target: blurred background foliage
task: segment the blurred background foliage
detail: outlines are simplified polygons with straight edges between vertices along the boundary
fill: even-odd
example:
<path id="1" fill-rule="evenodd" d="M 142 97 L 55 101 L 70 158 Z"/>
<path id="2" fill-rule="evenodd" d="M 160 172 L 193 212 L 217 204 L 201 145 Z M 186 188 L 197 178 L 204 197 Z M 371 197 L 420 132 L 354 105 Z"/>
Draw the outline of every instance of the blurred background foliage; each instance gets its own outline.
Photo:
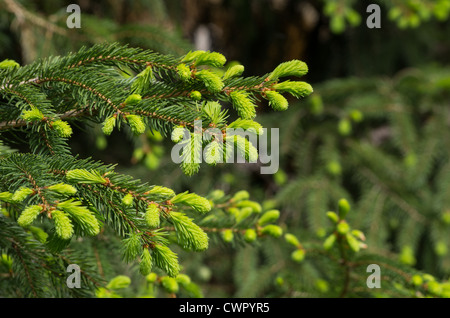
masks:
<path id="1" fill-rule="evenodd" d="M 257 164 L 239 164 L 210 167 L 205 165 L 195 177 L 186 177 L 170 158 L 171 140 L 153 132 L 137 138 L 117 133 L 105 138 L 99 127 L 80 127 L 71 142 L 74 153 L 118 164 L 117 170 L 138 177 L 144 181 L 169 187 L 178 192 L 188 190 L 205 195 L 216 188 L 231 194 L 244 188 L 267 209 L 276 208 L 281 210 L 280 224 L 304 243 L 324 240 L 329 226 L 325 211 L 335 210 L 339 198 L 347 198 L 353 207 L 348 221 L 367 235 L 367 251 L 429 273 L 440 280 L 448 280 L 450 273 L 450 133 L 450 24 L 448 20 L 450 0 L 435 0 L 358 1 L 354 0 L 165 0 L 78 1 L 82 13 L 80 29 L 68 29 L 66 7 L 74 1 L 50 0 L 38 1 L 0 0 L 0 60 L 8 58 L 26 64 L 38 58 L 75 51 L 82 46 L 105 41 L 115 41 L 180 56 L 192 49 L 219 51 L 232 63 L 245 64 L 245 76 L 262 75 L 271 71 L 281 62 L 293 59 L 305 60 L 310 70 L 305 79 L 314 86 L 315 93 L 305 100 L 291 103 L 289 111 L 277 113 L 260 106 L 257 119 L 265 128 L 280 128 L 280 169 L 275 175 L 262 175 Z M 255 246 L 237 243 L 234 247 L 217 240 L 207 252 L 183 257 L 186 272 L 202 286 L 204 295 L 211 297 L 292 297 L 327 294 L 341 278 L 326 262 L 310 260 L 298 265 L 290 259 L 291 248 L 270 240 Z M 366 7 L 373 2 L 381 7 L 381 28 L 368 29 Z M 133 270 L 117 264 L 110 272 L 105 264 L 105 275 L 120 273 L 134 277 Z M 105 257 L 113 257 L 113 242 L 95 242 Z M 141 292 L 144 285 L 134 285 L 134 293 Z"/>

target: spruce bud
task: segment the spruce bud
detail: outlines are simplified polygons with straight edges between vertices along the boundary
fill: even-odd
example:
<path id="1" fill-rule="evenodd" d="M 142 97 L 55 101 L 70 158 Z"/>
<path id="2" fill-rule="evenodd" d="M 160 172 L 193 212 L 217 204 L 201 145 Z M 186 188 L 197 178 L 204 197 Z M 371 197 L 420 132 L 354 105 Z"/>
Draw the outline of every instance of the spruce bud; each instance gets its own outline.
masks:
<path id="1" fill-rule="evenodd" d="M 281 77 L 293 76 L 300 77 L 304 75 L 308 72 L 308 68 L 306 64 L 306 63 L 303 62 L 298 60 L 294 60 L 290 61 L 284 62 L 277 66 L 271 73 L 268 78 L 270 80 L 276 80 Z"/>
<path id="2" fill-rule="evenodd" d="M 70 239 L 73 235 L 73 226 L 70 219 L 69 218 L 65 213 L 59 210 L 54 210 L 51 214 L 53 220 L 54 220 L 55 224 L 56 234 L 61 238 L 65 240 L 66 240 Z"/>
<path id="3" fill-rule="evenodd" d="M 67 180 L 73 182 L 89 184 L 102 184 L 106 183 L 106 181 L 100 174 L 100 173 L 94 170 L 88 171 L 84 169 L 75 169 L 67 172 L 66 176 Z"/>
<path id="4" fill-rule="evenodd" d="M 23 187 L 22 187 L 15 191 L 11 198 L 12 201 L 17 202 L 21 202 L 29 195 L 33 193 L 33 190 L 29 188 Z"/>
<path id="5" fill-rule="evenodd" d="M 340 221 L 337 225 L 336 229 L 339 234 L 344 235 L 348 233 L 350 229 L 350 228 L 347 222 L 343 221 Z"/>
<path id="6" fill-rule="evenodd" d="M 192 91 L 189 95 L 192 99 L 197 101 L 201 100 L 202 96 L 202 94 L 198 91 Z"/>
<path id="7" fill-rule="evenodd" d="M 350 210 L 350 205 L 346 199 L 340 199 L 338 203 L 338 207 L 339 217 L 341 219 L 345 219 L 346 216 Z"/>
<path id="8" fill-rule="evenodd" d="M 233 105 L 237 112 L 239 116 L 243 119 L 253 119 L 256 115 L 256 106 L 252 101 L 249 96 L 250 96 L 248 92 L 244 91 L 233 91 L 229 95 Z"/>
<path id="9" fill-rule="evenodd" d="M 337 223 L 338 223 L 339 219 L 338 215 L 334 212 L 332 211 L 328 211 L 326 214 L 326 215 L 332 222 Z"/>
<path id="10" fill-rule="evenodd" d="M 112 116 L 108 118 L 103 122 L 103 125 L 102 130 L 105 135 L 110 135 L 112 132 L 116 124 L 116 117 L 114 116 Z"/>
<path id="11" fill-rule="evenodd" d="M 224 80 L 235 77 L 240 76 L 244 71 L 244 66 L 242 65 L 235 65 L 233 66 L 228 68 L 223 76 L 223 78 Z"/>
<path id="12" fill-rule="evenodd" d="M 313 92 L 313 88 L 312 87 L 309 83 L 298 81 L 291 81 L 287 80 L 287 81 L 280 83 L 274 85 L 273 88 L 278 91 L 281 92 L 286 92 L 297 98 L 303 97 L 309 95 Z"/>
<path id="13" fill-rule="evenodd" d="M 148 205 L 148 206 L 145 213 L 145 220 L 149 227 L 154 228 L 158 228 L 160 225 L 160 212 L 157 204 L 153 203 L 152 203 Z"/>
<path id="14" fill-rule="evenodd" d="M 132 94 L 128 96 L 123 104 L 133 106 L 138 104 L 142 99 L 141 95 L 139 94 Z"/>
<path id="15" fill-rule="evenodd" d="M 161 283 L 164 289 L 169 293 L 177 293 L 179 290 L 179 286 L 175 278 L 169 277 L 170 276 L 165 276 L 161 278 Z"/>
<path id="16" fill-rule="evenodd" d="M 300 245 L 300 243 L 296 236 L 290 233 L 286 233 L 284 237 L 286 242 L 291 245 L 296 246 L 294 247 L 299 247 Z"/>
<path id="17" fill-rule="evenodd" d="M 191 71 L 189 67 L 186 64 L 182 63 L 177 66 L 177 72 L 180 77 L 181 80 L 187 82 L 185 81 L 189 81 L 191 78 Z"/>
<path id="18" fill-rule="evenodd" d="M 291 255 L 291 259 L 296 262 L 299 263 L 300 263 L 304 260 L 305 256 L 305 250 L 303 249 L 298 249 L 294 251 L 293 251 Z"/>
<path id="19" fill-rule="evenodd" d="M 283 234 L 283 230 L 279 226 L 271 224 L 269 224 L 262 228 L 261 232 L 264 234 L 266 234 L 276 238 L 278 238 Z"/>
<path id="20" fill-rule="evenodd" d="M 273 209 L 266 212 L 262 215 L 258 221 L 258 225 L 262 226 L 275 221 L 278 220 L 278 219 L 280 215 L 280 211 L 278 210 Z"/>
<path id="21" fill-rule="evenodd" d="M 146 128 L 141 116 L 131 114 L 126 116 L 127 119 L 131 129 L 134 134 L 139 135 L 144 133 Z"/>
<path id="22" fill-rule="evenodd" d="M 13 68 L 19 68 L 20 66 L 20 64 L 13 60 L 7 59 L 6 59 L 0 62 L 0 69 Z"/>
<path id="23" fill-rule="evenodd" d="M 70 137 L 72 134 L 72 129 L 68 123 L 64 121 L 60 120 L 58 120 L 51 123 L 51 125 L 52 127 L 60 137 Z"/>
<path id="24" fill-rule="evenodd" d="M 205 52 L 203 53 L 198 55 L 196 58 L 194 65 L 196 66 L 203 65 L 207 65 L 219 68 L 224 66 L 223 65 L 227 62 L 225 56 L 220 53 L 216 52 Z"/>
<path id="25" fill-rule="evenodd" d="M 250 196 L 248 192 L 249 191 L 243 190 L 236 192 L 232 198 L 232 201 L 236 202 L 240 202 L 240 201 L 249 199 Z"/>
<path id="26" fill-rule="evenodd" d="M 195 75 L 199 80 L 201 80 L 209 91 L 215 93 L 220 92 L 224 86 L 224 84 L 218 75 L 208 70 L 200 70 L 202 71 L 198 71 Z"/>
<path id="27" fill-rule="evenodd" d="M 230 229 L 225 229 L 222 233 L 222 237 L 225 242 L 229 243 L 233 241 L 234 237 L 234 232 Z"/>
<path id="28" fill-rule="evenodd" d="M 336 241 L 336 236 L 334 233 L 332 234 L 326 238 L 324 242 L 323 247 L 327 250 L 331 249 Z"/>
<path id="29" fill-rule="evenodd" d="M 247 229 L 245 232 L 244 236 L 244 240 L 249 243 L 251 243 L 255 241 L 257 237 L 257 234 L 255 230 L 253 229 Z"/>
<path id="30" fill-rule="evenodd" d="M 351 233 L 347 233 L 346 235 L 346 239 L 349 246 L 354 252 L 358 252 L 360 249 L 360 244 L 357 240 Z"/>
<path id="31" fill-rule="evenodd" d="M 33 109 L 24 111 L 23 112 L 21 116 L 24 120 L 29 121 L 41 121 L 44 117 L 43 113 L 38 109 L 34 108 Z"/>
<path id="32" fill-rule="evenodd" d="M 266 97 L 269 101 L 269 106 L 271 106 L 274 110 L 279 111 L 283 111 L 287 109 L 289 105 L 287 100 L 284 96 L 279 93 L 275 91 L 266 91 L 265 93 Z"/>
<path id="33" fill-rule="evenodd" d="M 33 205 L 25 208 L 25 209 L 21 214 L 17 221 L 20 226 L 25 227 L 29 226 L 36 218 L 43 209 L 43 207 L 38 205 Z"/>
<path id="34" fill-rule="evenodd" d="M 48 190 L 50 190 L 57 193 L 67 195 L 72 195 L 76 193 L 77 191 L 78 190 L 74 187 L 70 185 L 62 183 L 60 183 L 48 187 Z"/>
<path id="35" fill-rule="evenodd" d="M 126 194 L 122 199 L 122 204 L 126 206 L 131 206 L 133 203 L 133 195 L 130 193 Z"/>
<path id="36" fill-rule="evenodd" d="M 150 274 L 152 269 L 152 258 L 150 253 L 148 249 L 146 248 L 144 248 L 142 253 L 141 258 L 139 265 L 139 269 L 140 273 L 144 276 L 146 276 Z"/>

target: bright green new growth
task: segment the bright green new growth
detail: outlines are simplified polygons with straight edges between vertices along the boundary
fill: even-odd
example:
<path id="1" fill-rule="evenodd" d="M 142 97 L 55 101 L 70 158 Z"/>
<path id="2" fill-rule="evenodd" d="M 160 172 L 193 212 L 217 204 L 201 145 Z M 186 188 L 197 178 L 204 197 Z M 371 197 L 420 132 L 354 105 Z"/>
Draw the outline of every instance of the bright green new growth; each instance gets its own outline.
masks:
<path id="1" fill-rule="evenodd" d="M 223 89 L 224 85 L 224 84 L 219 76 L 214 73 L 210 71 L 205 69 L 206 70 L 201 70 L 195 73 L 195 77 L 203 82 L 206 87 L 209 91 L 213 93 L 217 93 Z"/>
<path id="2" fill-rule="evenodd" d="M 247 119 L 238 118 L 238 119 L 234 121 L 228 125 L 228 128 L 238 129 L 239 128 L 243 129 L 247 131 L 252 132 L 258 135 L 263 135 L 264 131 L 262 125 L 253 120 Z"/>
<path id="3" fill-rule="evenodd" d="M 284 82 L 276 84 L 272 87 L 276 90 L 280 92 L 286 92 L 297 98 L 303 97 L 307 96 L 313 92 L 313 90 L 312 86 L 308 83 L 300 81 L 289 81 L 289 80 Z"/>
<path id="4" fill-rule="evenodd" d="M 184 142 L 184 146 L 182 152 L 182 158 L 181 169 L 186 176 L 191 176 L 198 172 L 200 168 L 201 157 L 202 143 L 202 136 L 199 134 L 190 133 L 190 138 Z"/>
<path id="5" fill-rule="evenodd" d="M 103 125 L 102 130 L 105 135 L 110 135 L 114 129 L 114 128 L 116 124 L 116 117 L 114 116 L 112 116 L 108 118 L 103 122 Z"/>
<path id="6" fill-rule="evenodd" d="M 323 244 L 323 246 L 325 249 L 326 250 L 330 250 L 333 246 L 336 241 L 337 238 L 335 234 L 334 233 L 330 235 L 326 238 L 326 239 Z"/>
<path id="7" fill-rule="evenodd" d="M 26 197 L 34 192 L 32 189 L 24 187 L 21 187 L 21 188 L 14 192 L 14 193 L 11 198 L 12 201 L 17 202 L 22 202 Z"/>
<path id="8" fill-rule="evenodd" d="M 279 218 L 280 214 L 280 212 L 281 211 L 273 209 L 275 210 L 270 210 L 266 212 L 260 217 L 258 221 L 258 225 L 263 226 L 267 224 L 275 222 Z"/>
<path id="9" fill-rule="evenodd" d="M 205 213 L 210 211 L 212 207 L 210 203 L 207 199 L 200 196 L 194 193 L 188 193 L 187 191 L 179 194 L 170 200 L 174 204 L 178 204 L 185 205 L 189 206 L 195 210 L 200 213 Z"/>
<path id="10" fill-rule="evenodd" d="M 185 64 L 182 63 L 177 66 L 177 72 L 181 79 L 181 80 L 185 81 L 189 81 L 191 78 L 191 71 L 189 67 Z"/>
<path id="11" fill-rule="evenodd" d="M 68 254 L 81 243 L 93 241 L 82 237 L 98 235 L 105 223 L 105 236 L 112 232 L 122 239 L 121 250 L 124 262 L 138 262 L 140 274 L 148 276 L 154 265 L 172 277 L 177 277 L 180 270 L 177 255 L 170 245 L 175 244 L 190 251 L 205 251 L 209 245 L 208 231 L 196 224 L 207 220 L 208 216 L 198 215 L 199 221 L 188 216 L 193 211 L 203 214 L 212 210 L 216 200 L 228 200 L 223 191 L 207 198 L 188 192 L 178 194 L 166 187 L 141 184 L 136 179 L 116 173 L 108 174 L 112 166 L 73 156 L 66 138 L 72 135 L 72 124 L 96 123 L 106 136 L 126 125 L 136 135 L 144 134 L 148 125 L 156 133 L 172 132 L 173 142 L 184 142 L 183 136 L 187 130 L 191 137 L 190 149 L 204 150 L 209 164 L 219 163 L 236 149 L 247 161 L 254 162 L 259 158 L 256 148 L 245 137 L 228 135 L 227 128 L 244 130 L 259 135 L 263 135 L 264 128 L 252 119 L 256 116 L 256 102 L 267 90 L 272 91 L 277 83 L 262 77 L 239 78 L 245 69 L 242 65 L 231 66 L 225 73 L 213 68 L 222 68 L 227 60 L 221 53 L 200 51 L 190 52 L 182 60 L 149 51 L 122 46 L 105 44 L 82 49 L 65 57 L 39 61 L 16 70 L 3 70 L 4 77 L 0 93 L 17 118 L 3 118 L 2 130 L 18 130 L 33 137 L 28 141 L 32 153 L 18 154 L 2 150 L 10 148 L 0 140 L 0 178 L 3 182 L 0 197 L 2 212 L 8 221 L 18 215 L 17 222 L 40 244 L 38 253 L 46 253 L 48 249 L 58 264 L 59 252 L 69 246 Z M 260 204 L 249 200 L 249 192 L 239 191 L 230 200 L 220 203 L 232 205 L 224 210 L 238 228 L 218 229 L 228 243 L 242 237 L 248 243 L 254 242 L 261 234 L 280 235 L 278 228 L 259 228 L 255 214 L 263 212 Z M 188 176 L 198 172 L 200 164 L 196 162 L 199 152 L 183 150 L 183 157 L 194 160 L 182 163 L 183 172 Z M 217 129 L 208 141 L 199 138 L 191 122 L 195 119 L 203 119 L 203 128 L 210 127 Z M 41 213 L 44 221 L 54 225 L 51 233 L 32 224 Z M 229 124 L 229 110 L 220 103 L 232 103 L 240 118 Z M 185 279 L 182 288 L 193 295 L 201 294 Z M 95 274 L 95 270 L 83 267 L 83 275 Z M 44 267 L 37 275 L 47 278 L 48 272 Z M 0 217 L 0 226 L 10 229 Z M 103 289 L 103 296 L 115 294 Z M 39 259 L 43 264 L 56 271 L 43 260 Z M 214 214 L 210 220 L 219 221 Z M 20 188 L 23 183 L 31 188 Z M 73 235 L 80 239 L 72 242 Z M 206 226 L 217 226 L 205 222 Z M 93 277 L 92 286 L 97 282 Z"/>
<path id="12" fill-rule="evenodd" d="M 250 207 L 245 207 L 241 209 L 240 209 L 238 213 L 235 214 L 236 224 L 238 224 L 245 220 L 246 219 L 252 214 L 253 214 L 253 209 Z"/>
<path id="13" fill-rule="evenodd" d="M 186 128 L 182 126 L 176 126 L 173 130 L 171 136 L 171 140 L 176 143 L 180 142 L 183 138 Z"/>
<path id="14" fill-rule="evenodd" d="M 202 96 L 202 94 L 198 91 L 192 91 L 189 95 L 192 99 L 197 101 L 201 100 Z"/>
<path id="15" fill-rule="evenodd" d="M 13 60 L 6 59 L 0 62 L 0 69 L 13 68 L 19 68 L 20 66 L 20 64 Z"/>
<path id="16" fill-rule="evenodd" d="M 60 183 L 48 187 L 47 189 L 54 192 L 65 195 L 72 195 L 76 193 L 77 191 L 77 189 L 71 185 L 66 184 L 62 183 Z"/>
<path id="17" fill-rule="evenodd" d="M 269 101 L 269 106 L 271 106 L 274 110 L 279 111 L 283 111 L 287 109 L 288 107 L 288 102 L 286 98 L 284 96 L 279 93 L 275 91 L 266 91 L 265 93 L 266 97 Z"/>
<path id="18" fill-rule="evenodd" d="M 97 235 L 100 231 L 100 225 L 97 219 L 89 209 L 82 205 L 81 201 L 75 201 L 74 198 L 66 201 L 58 203 L 57 207 L 71 216 L 72 219 L 79 225 L 83 232 L 89 235 L 93 236 Z"/>
<path id="19" fill-rule="evenodd" d="M 157 266 L 165 271 L 171 277 L 175 277 L 179 274 L 180 268 L 177 255 L 165 245 L 156 244 L 153 249 L 153 257 L 154 261 Z"/>
<path id="20" fill-rule="evenodd" d="M 177 293 L 179 290 L 179 286 L 177 280 L 173 277 L 165 276 L 161 278 L 161 283 L 165 290 L 169 293 Z"/>
<path id="21" fill-rule="evenodd" d="M 0 201 L 7 202 L 12 202 L 12 200 L 13 194 L 9 192 L 1 192 L 0 195 Z"/>
<path id="22" fill-rule="evenodd" d="M 147 195 L 150 195 L 162 197 L 164 199 L 170 199 L 175 196 L 175 192 L 171 189 L 166 187 L 160 186 L 154 186 L 152 189 L 146 192 Z"/>
<path id="23" fill-rule="evenodd" d="M 139 265 L 139 269 L 140 273 L 144 276 L 146 276 L 150 274 L 152 269 L 152 258 L 150 253 L 148 249 L 146 248 L 144 248 L 141 255 L 141 259 Z"/>
<path id="24" fill-rule="evenodd" d="M 338 223 L 339 219 L 339 216 L 333 211 L 328 211 L 326 214 L 326 215 L 332 222 L 337 223 Z"/>
<path id="25" fill-rule="evenodd" d="M 37 108 L 33 108 L 30 110 L 24 110 L 21 116 L 24 120 L 29 121 L 41 121 L 44 117 L 43 113 L 38 109 Z"/>
<path id="26" fill-rule="evenodd" d="M 194 50 L 196 51 L 191 51 L 186 54 L 181 61 L 184 62 L 191 62 L 197 58 L 198 57 L 202 55 L 206 52 L 202 50 Z"/>
<path id="27" fill-rule="evenodd" d="M 248 92 L 244 91 L 233 91 L 229 95 L 233 105 L 239 116 L 243 119 L 253 119 L 256 115 L 256 109 L 255 111 L 256 106 L 252 101 L 250 98 L 250 94 Z"/>
<path id="28" fill-rule="evenodd" d="M 243 73 L 245 69 L 243 65 L 235 65 L 229 68 L 228 68 L 223 76 L 223 78 L 224 80 L 239 76 Z"/>
<path id="29" fill-rule="evenodd" d="M 204 152 L 205 156 L 205 162 L 212 165 L 217 164 L 215 163 L 221 162 L 223 155 L 222 145 L 215 141 L 213 141 L 207 145 Z"/>
<path id="30" fill-rule="evenodd" d="M 346 199 L 340 199 L 338 203 L 338 207 L 339 217 L 340 219 L 344 219 L 350 210 L 350 205 Z"/>
<path id="31" fill-rule="evenodd" d="M 131 129 L 134 134 L 139 135 L 144 133 L 146 129 L 146 127 L 144 121 L 143 121 L 141 116 L 137 115 L 133 115 L 131 114 L 126 116 L 128 122 Z"/>
<path id="32" fill-rule="evenodd" d="M 228 136 L 224 139 L 228 142 L 232 142 L 235 146 L 239 155 L 241 155 L 246 161 L 251 162 L 256 162 L 258 158 L 258 152 L 257 150 L 249 140 L 239 135 L 230 135 L 232 136 Z"/>
<path id="33" fill-rule="evenodd" d="M 102 184 L 106 183 L 106 179 L 103 178 L 98 171 L 93 170 L 91 171 L 90 172 L 84 169 L 75 169 L 67 172 L 66 177 L 68 181 L 72 182 L 90 184 Z"/>
<path id="34" fill-rule="evenodd" d="M 248 200 L 250 196 L 249 192 L 246 190 L 240 190 L 233 195 L 232 200 L 236 202 L 239 202 L 243 200 Z"/>
<path id="35" fill-rule="evenodd" d="M 336 229 L 338 233 L 343 235 L 348 233 L 350 229 L 350 227 L 348 223 L 344 221 L 341 221 L 337 224 Z"/>
<path id="36" fill-rule="evenodd" d="M 298 263 L 301 263 L 305 258 L 305 254 L 306 254 L 304 249 L 298 249 L 294 251 L 293 251 L 291 255 L 291 259 L 294 261 Z"/>
<path id="37" fill-rule="evenodd" d="M 294 247 L 299 247 L 300 245 L 300 243 L 296 236 L 290 233 L 286 233 L 284 237 L 286 242 L 291 245 L 296 246 Z"/>
<path id="38" fill-rule="evenodd" d="M 69 137 L 71 136 L 73 131 L 72 130 L 71 126 L 66 122 L 61 120 L 58 120 L 51 123 L 51 125 L 52 127 L 60 137 Z"/>
<path id="39" fill-rule="evenodd" d="M 354 252 L 358 252 L 360 249 L 360 244 L 358 240 L 350 233 L 346 233 L 345 237 L 350 247 Z"/>
<path id="40" fill-rule="evenodd" d="M 242 208 L 248 207 L 252 208 L 253 212 L 253 213 L 257 213 L 257 214 L 262 212 L 262 208 L 260 204 L 258 202 L 249 200 L 240 200 L 236 205 L 237 207 Z"/>
<path id="41" fill-rule="evenodd" d="M 134 233 L 132 233 L 126 238 L 121 242 L 123 242 L 122 249 L 122 256 L 125 262 L 129 263 L 136 259 L 136 258 L 142 250 L 142 244 L 140 238 L 140 236 Z"/>
<path id="42" fill-rule="evenodd" d="M 160 212 L 157 204 L 153 203 L 149 204 L 146 210 L 144 217 L 147 224 L 150 228 L 159 228 L 160 224 Z"/>
<path id="43" fill-rule="evenodd" d="M 176 280 L 179 284 L 187 286 L 185 285 L 187 285 L 191 283 L 191 278 L 185 274 L 179 274 L 176 278 Z"/>
<path id="44" fill-rule="evenodd" d="M 20 226 L 25 227 L 29 226 L 37 217 L 39 214 L 43 209 L 43 207 L 38 205 L 33 205 L 25 208 L 25 209 L 21 214 L 17 221 Z"/>
<path id="45" fill-rule="evenodd" d="M 122 204 L 126 206 L 131 206 L 133 203 L 133 195 L 130 193 L 126 194 L 122 199 Z"/>
<path id="46" fill-rule="evenodd" d="M 194 66 L 205 65 L 221 68 L 219 67 L 223 67 L 226 62 L 226 60 L 225 56 L 220 53 L 216 52 L 205 52 L 201 54 L 198 54 L 195 58 Z"/>
<path id="47" fill-rule="evenodd" d="M 139 94 L 132 94 L 128 96 L 124 102 L 125 105 L 134 106 L 138 104 L 142 99 L 141 95 Z"/>
<path id="48" fill-rule="evenodd" d="M 208 247 L 208 237 L 204 231 L 200 227 L 194 223 L 192 219 L 188 217 L 183 213 L 177 212 L 170 212 L 170 218 L 175 228 L 178 240 L 178 242 L 183 248 L 194 251 L 205 251 Z"/>
<path id="49" fill-rule="evenodd" d="M 245 232 L 244 236 L 244 240 L 249 243 L 254 242 L 256 240 L 257 236 L 257 234 L 255 230 L 253 229 L 247 229 Z"/>
<path id="50" fill-rule="evenodd" d="M 221 233 L 223 234 L 221 234 L 224 241 L 228 243 L 232 242 L 234 238 L 234 232 L 230 229 L 226 229 Z"/>
<path id="51" fill-rule="evenodd" d="M 281 77 L 286 77 L 291 76 L 300 77 L 308 73 L 308 68 L 306 64 L 302 61 L 297 60 L 293 60 L 291 61 L 283 62 L 272 71 L 268 78 L 270 80 L 277 80 Z"/>
<path id="52" fill-rule="evenodd" d="M 52 218 L 53 219 L 55 224 L 56 234 L 61 238 L 65 240 L 66 240 L 70 239 L 73 235 L 74 231 L 72 223 L 68 216 L 62 211 L 58 210 L 54 210 L 51 214 Z"/>
<path id="53" fill-rule="evenodd" d="M 282 228 L 277 225 L 271 224 L 269 224 L 262 228 L 261 231 L 262 234 L 266 234 L 276 238 L 280 237 L 283 233 L 283 232 Z"/>
<path id="54" fill-rule="evenodd" d="M 147 66 L 144 70 L 137 75 L 131 86 L 131 91 L 136 94 L 142 94 L 145 89 L 146 89 L 148 84 L 152 81 L 153 77 L 153 70 L 151 66 Z"/>
<path id="55" fill-rule="evenodd" d="M 110 281 L 106 287 L 108 289 L 112 289 L 114 290 L 127 288 L 131 283 L 131 279 L 127 276 L 123 275 L 118 275 L 120 276 L 117 276 Z"/>

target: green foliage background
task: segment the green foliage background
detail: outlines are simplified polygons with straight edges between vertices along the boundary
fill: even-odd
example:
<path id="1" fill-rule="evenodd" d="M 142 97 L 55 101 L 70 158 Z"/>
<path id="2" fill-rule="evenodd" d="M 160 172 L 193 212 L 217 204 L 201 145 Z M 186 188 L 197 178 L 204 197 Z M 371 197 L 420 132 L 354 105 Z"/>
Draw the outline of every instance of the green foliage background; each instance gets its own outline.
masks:
<path id="1" fill-rule="evenodd" d="M 292 100 L 288 111 L 276 113 L 258 107 L 258 120 L 265 128 L 280 128 L 280 170 L 274 175 L 261 175 L 257 164 L 202 166 L 198 174 L 188 178 L 170 159 L 171 141 L 155 133 L 134 138 L 117 132 L 106 138 L 97 126 L 79 127 L 70 142 L 73 152 L 119 166 L 117 170 L 182 192 L 187 190 L 204 195 L 219 189 L 230 195 L 244 189 L 267 210 L 280 209 L 279 224 L 285 232 L 294 233 L 306 251 L 305 260 L 299 263 L 290 258 L 295 247 L 270 238 L 250 245 L 237 238 L 230 244 L 213 235 L 211 247 L 204 253 L 180 253 L 185 271 L 201 288 L 203 297 L 363 297 L 367 296 L 394 297 L 449 296 L 450 256 L 450 167 L 449 159 L 450 77 L 450 25 L 448 21 L 450 1 L 353 1 L 349 0 L 293 1 L 86 1 L 82 7 L 82 28 L 70 30 L 65 27 L 67 1 L 22 1 L 1 0 L 0 5 L 0 60 L 8 58 L 26 65 L 37 58 L 66 53 L 99 42 L 118 42 L 180 56 L 195 48 L 195 40 L 199 30 L 208 30 L 212 50 L 223 53 L 230 61 L 246 65 L 245 76 L 258 76 L 271 71 L 281 62 L 292 59 L 304 60 L 310 68 L 306 79 L 314 88 L 314 94 L 299 102 Z M 340 265 L 340 254 L 322 255 L 320 248 L 332 230 L 326 211 L 337 211 L 340 198 L 346 198 L 352 207 L 346 219 L 351 226 L 365 233 L 367 246 L 348 268 Z M 147 282 L 139 276 L 136 268 L 123 264 L 118 254 L 119 242 L 93 239 L 91 244 L 80 244 L 102 264 L 100 273 L 107 281 L 120 274 L 131 277 L 132 284 L 121 292 L 123 296 L 133 297 L 149 293 Z M 366 288 L 367 265 L 372 263 L 382 264 L 382 289 L 373 291 Z M 381 29 L 368 29 L 365 24 L 367 4 L 374 2 L 381 6 Z M 425 283 L 412 279 L 422 272 L 432 275 L 421 278 Z M 434 280 L 445 283 L 438 287 L 428 283 Z M 199 292 L 191 291 L 181 295 L 198 296 Z"/>

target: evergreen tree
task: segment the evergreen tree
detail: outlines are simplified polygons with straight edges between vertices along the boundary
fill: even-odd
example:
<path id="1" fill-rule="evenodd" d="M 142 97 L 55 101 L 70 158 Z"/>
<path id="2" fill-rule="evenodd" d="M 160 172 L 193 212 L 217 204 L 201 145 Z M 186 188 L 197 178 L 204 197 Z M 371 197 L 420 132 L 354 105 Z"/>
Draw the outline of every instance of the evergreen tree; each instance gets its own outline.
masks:
<path id="1" fill-rule="evenodd" d="M 76 289 L 62 289 L 63 275 L 52 276 L 73 258 L 64 255 L 73 239 L 97 236 L 107 228 L 123 239 L 121 246 L 123 258 L 126 262 L 138 261 L 142 275 L 149 275 L 154 265 L 173 279 L 181 273 L 177 254 L 169 246 L 174 243 L 187 250 L 204 251 L 208 246 L 208 236 L 192 219 L 197 215 L 204 215 L 212 209 L 211 201 L 194 193 L 176 193 L 171 189 L 157 185 L 149 185 L 114 171 L 114 166 L 72 155 L 67 141 L 73 133 L 72 125 L 87 121 L 102 125 L 103 132 L 108 135 L 115 129 L 124 129 L 135 135 L 143 134 L 148 129 L 155 130 L 165 135 L 171 132 L 173 140 L 183 143 L 176 130 L 182 129 L 191 137 L 183 147 L 181 168 L 185 174 L 192 175 L 198 171 L 201 163 L 197 160 L 203 146 L 208 147 L 215 143 L 221 157 L 213 156 L 206 161 L 213 164 L 232 155 L 234 148 L 249 160 L 257 156 L 256 148 L 244 137 L 230 135 L 227 126 L 228 110 L 223 108 L 219 101 L 230 103 L 241 117 L 229 125 L 235 128 L 262 128 L 254 119 L 255 115 L 253 99 L 266 97 L 265 91 L 291 94 L 298 97 L 309 95 L 313 90 L 307 82 L 283 80 L 286 76 L 303 76 L 307 71 L 306 63 L 298 61 L 284 62 L 271 73 L 260 77 L 244 78 L 232 69 L 222 77 L 213 72 L 210 67 L 223 67 L 226 61 L 222 54 L 214 52 L 192 51 L 180 58 L 114 44 L 104 44 L 82 49 L 63 57 L 52 57 L 21 67 L 14 61 L 6 60 L 1 63 L 1 120 L 2 150 L 0 167 L 2 212 L 1 249 L 9 271 L 2 288 L 17 295 L 30 296 L 62 295 L 76 293 Z M 97 276 L 84 267 L 82 272 L 84 281 L 89 280 L 89 286 L 101 286 Z M 219 135 L 208 141 L 202 141 L 201 133 L 210 127 L 216 128 Z M 27 151 L 16 151 L 10 148 L 20 140 L 27 140 Z M 253 211 L 255 203 L 240 203 Z M 273 229 L 263 229 L 259 235 L 271 234 Z M 202 118 L 201 126 L 195 128 L 194 120 Z"/>

